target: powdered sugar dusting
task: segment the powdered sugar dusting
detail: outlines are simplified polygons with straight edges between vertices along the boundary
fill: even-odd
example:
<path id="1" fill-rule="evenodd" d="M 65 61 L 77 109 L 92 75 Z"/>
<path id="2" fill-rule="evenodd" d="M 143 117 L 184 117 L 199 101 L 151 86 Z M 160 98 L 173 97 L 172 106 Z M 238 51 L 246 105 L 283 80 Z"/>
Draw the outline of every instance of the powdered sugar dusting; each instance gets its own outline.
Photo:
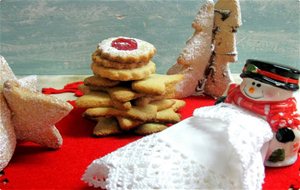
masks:
<path id="1" fill-rule="evenodd" d="M 206 49 L 211 47 L 211 43 L 206 39 L 211 39 L 211 35 L 206 34 L 202 33 L 199 33 L 195 35 L 195 39 L 190 43 L 189 42 L 183 50 L 184 51 L 180 54 L 180 58 L 185 60 L 186 62 L 195 60 L 196 59 L 200 56 L 204 54 L 206 51 Z"/>
<path id="2" fill-rule="evenodd" d="M 0 55 L 0 115 L 0 167 L 0 172 L 7 165 L 11 158 L 13 154 L 16 144 L 16 137 L 14 131 L 14 130 L 11 119 L 11 112 L 8 107 L 7 103 L 2 92 L 3 84 L 6 80 L 11 79 L 16 79 L 16 77 L 12 71 L 4 57 Z"/>
<path id="3" fill-rule="evenodd" d="M 109 54 L 114 57 L 115 56 L 125 57 L 130 56 L 138 57 L 139 56 L 143 56 L 149 54 L 154 51 L 156 51 L 155 47 L 151 44 L 150 43 L 139 39 L 133 38 L 130 39 L 134 39 L 137 43 L 137 49 L 126 51 L 128 50 L 119 50 L 111 46 L 112 41 L 113 41 L 119 38 L 130 38 L 128 37 L 118 36 L 120 37 L 114 37 L 103 40 L 98 46 L 98 49 L 102 50 L 103 53 Z"/>
<path id="4" fill-rule="evenodd" d="M 209 60 L 211 56 L 212 50 L 212 34 L 214 22 L 214 5 L 211 0 L 207 0 L 205 4 L 201 7 L 192 25 L 195 30 L 193 35 L 187 42 L 185 47 L 182 51 L 177 60 L 177 63 L 168 70 L 168 74 L 184 74 L 184 79 L 176 85 L 176 97 L 186 97 L 191 95 L 195 93 L 195 89 L 200 81 L 204 79 L 205 70 L 209 64 Z"/>
<path id="5" fill-rule="evenodd" d="M 14 127 L 16 133 L 17 139 L 30 141 L 45 146 L 52 148 L 59 148 L 62 143 L 62 138 L 58 131 L 53 125 L 60 120 L 70 112 L 72 108 L 72 106 L 66 102 L 60 100 L 54 97 L 45 95 L 37 92 L 33 92 L 27 88 L 21 86 L 18 81 L 10 80 L 5 83 L 3 92 L 8 103 L 10 108 L 14 113 L 12 120 Z"/>
<path id="6" fill-rule="evenodd" d="M 183 50 L 183 51 L 180 55 L 180 59 L 184 59 L 185 63 L 186 62 L 196 59 L 204 53 L 205 53 L 206 49 L 211 47 L 212 35 L 213 21 L 214 13 L 213 2 L 209 0 L 210 1 L 207 1 L 205 5 L 201 7 L 193 23 L 193 27 L 194 27 L 196 31 L 195 32 L 191 39 L 188 41 L 186 46 Z"/>
<path id="7" fill-rule="evenodd" d="M 14 130 L 11 119 L 11 113 L 5 100 L 1 88 L 0 93 L 0 108 L 1 112 L 0 119 L 0 171 L 4 168 L 6 167 L 12 156 L 16 145 L 16 138 Z"/>
<path id="8" fill-rule="evenodd" d="M 38 87 L 37 80 L 37 76 L 35 75 L 29 75 L 31 76 L 27 76 L 18 80 L 19 83 L 21 87 L 26 88 L 31 91 L 36 92 L 37 90 L 37 85 Z"/>
<path id="9" fill-rule="evenodd" d="M 11 79 L 16 79 L 16 77 L 11 69 L 8 64 L 4 57 L 0 55 L 0 84 L 2 85 L 6 80 Z"/>
<path id="10" fill-rule="evenodd" d="M 207 0 L 204 6 L 202 7 L 201 7 L 194 20 L 193 25 L 196 25 L 201 27 L 201 29 L 206 30 L 204 29 L 208 28 L 212 27 L 213 23 L 212 21 L 211 23 L 211 19 L 214 15 L 214 4 L 212 0 Z M 197 30 L 200 30 L 198 29 L 194 28 Z"/>

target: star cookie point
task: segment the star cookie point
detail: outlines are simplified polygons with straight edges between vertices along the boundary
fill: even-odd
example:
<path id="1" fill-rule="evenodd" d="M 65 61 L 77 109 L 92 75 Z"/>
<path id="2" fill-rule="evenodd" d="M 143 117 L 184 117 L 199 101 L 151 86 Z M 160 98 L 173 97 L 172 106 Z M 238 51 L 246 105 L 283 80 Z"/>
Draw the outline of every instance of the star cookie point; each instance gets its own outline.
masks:
<path id="1" fill-rule="evenodd" d="M 54 97 L 45 95 L 38 92 L 35 92 L 23 87 L 15 80 L 9 80 L 4 83 L 4 87 L 3 91 L 10 108 L 14 114 L 13 115 L 12 119 L 15 129 L 17 139 L 22 140 L 31 141 L 44 146 L 52 148 L 59 148 L 62 144 L 62 138 L 59 132 L 54 125 L 64 117 L 71 111 L 72 107 L 71 105 L 58 99 Z"/>
<path id="2" fill-rule="evenodd" d="M 0 171 L 6 167 L 10 160 L 13 155 L 15 147 L 16 147 L 16 137 L 11 119 L 11 112 L 6 101 L 2 91 L 3 86 L 3 82 L 9 79 L 16 79 L 16 77 L 9 66 L 5 59 L 0 54 Z"/>

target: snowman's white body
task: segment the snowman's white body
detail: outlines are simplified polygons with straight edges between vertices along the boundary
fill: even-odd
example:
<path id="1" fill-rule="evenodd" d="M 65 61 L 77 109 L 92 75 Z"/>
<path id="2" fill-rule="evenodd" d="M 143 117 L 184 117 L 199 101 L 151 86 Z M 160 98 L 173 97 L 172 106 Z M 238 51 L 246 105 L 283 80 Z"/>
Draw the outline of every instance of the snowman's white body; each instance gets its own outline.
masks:
<path id="1" fill-rule="evenodd" d="M 259 81 L 251 78 L 244 78 L 240 86 L 240 91 L 241 89 L 242 94 L 248 98 L 258 102 L 275 102 L 284 101 L 292 97 L 299 99 L 299 92 L 294 92 L 287 90 L 279 88 L 273 86 Z M 287 166 L 293 164 L 297 160 L 300 143 L 300 132 L 299 127 L 292 130 L 296 138 L 291 142 L 284 143 L 280 142 L 276 139 L 276 133 L 277 132 L 273 131 L 273 139 L 269 143 L 268 152 L 267 150 L 266 155 L 265 166 L 276 167 Z M 276 162 L 268 160 L 272 153 L 279 149 L 284 150 L 284 159 L 281 161 L 276 161 Z M 267 115 L 270 111 L 270 107 L 267 105 L 265 105 L 265 114 Z M 299 111 L 299 100 L 297 106 Z"/>

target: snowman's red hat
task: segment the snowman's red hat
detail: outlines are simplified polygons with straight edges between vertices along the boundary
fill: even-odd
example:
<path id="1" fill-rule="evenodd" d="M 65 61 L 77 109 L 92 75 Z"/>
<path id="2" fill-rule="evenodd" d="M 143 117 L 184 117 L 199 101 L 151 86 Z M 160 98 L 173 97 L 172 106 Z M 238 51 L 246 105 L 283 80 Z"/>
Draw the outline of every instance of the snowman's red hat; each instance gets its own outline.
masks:
<path id="1" fill-rule="evenodd" d="M 252 78 L 256 80 L 260 81 L 264 83 L 270 84 L 276 87 L 282 88 L 288 90 L 295 91 L 299 89 L 299 81 L 300 71 L 297 69 L 289 67 L 275 63 L 257 60 L 250 59 L 248 60 L 247 60 L 242 73 L 240 76 L 243 78 Z"/>

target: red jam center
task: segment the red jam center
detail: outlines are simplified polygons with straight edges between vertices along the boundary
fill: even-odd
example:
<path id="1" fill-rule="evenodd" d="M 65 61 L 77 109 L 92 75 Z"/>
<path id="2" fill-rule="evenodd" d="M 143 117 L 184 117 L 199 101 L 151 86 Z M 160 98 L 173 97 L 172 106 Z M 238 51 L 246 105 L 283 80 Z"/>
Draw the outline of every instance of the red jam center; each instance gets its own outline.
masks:
<path id="1" fill-rule="evenodd" d="M 113 40 L 111 44 L 111 46 L 119 50 L 133 50 L 137 49 L 137 42 L 133 39 L 122 38 L 118 38 L 114 40 Z"/>

